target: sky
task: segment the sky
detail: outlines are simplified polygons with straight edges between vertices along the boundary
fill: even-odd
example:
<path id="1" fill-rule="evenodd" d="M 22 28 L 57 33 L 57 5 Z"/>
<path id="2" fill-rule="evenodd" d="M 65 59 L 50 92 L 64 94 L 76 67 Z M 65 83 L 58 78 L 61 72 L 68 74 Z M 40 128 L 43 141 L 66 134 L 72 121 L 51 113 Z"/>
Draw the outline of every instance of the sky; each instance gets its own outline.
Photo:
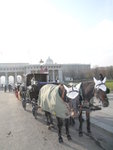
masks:
<path id="1" fill-rule="evenodd" d="M 0 63 L 22 63 L 39 64 L 41 58 L 45 63 L 48 57 L 50 57 L 54 63 L 61 64 L 89 64 L 93 67 L 98 66 L 113 66 L 113 0 L 51 0 L 0 0 Z"/>

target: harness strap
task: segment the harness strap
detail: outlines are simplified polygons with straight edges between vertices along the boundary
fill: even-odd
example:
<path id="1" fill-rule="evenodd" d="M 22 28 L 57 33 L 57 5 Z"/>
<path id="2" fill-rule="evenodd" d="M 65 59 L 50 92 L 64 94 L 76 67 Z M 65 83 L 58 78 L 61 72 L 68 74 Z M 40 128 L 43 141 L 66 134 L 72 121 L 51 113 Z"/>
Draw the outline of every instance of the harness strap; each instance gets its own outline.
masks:
<path id="1" fill-rule="evenodd" d="M 74 90 L 70 91 L 69 92 L 69 93 L 74 92 L 80 93 L 78 92 L 80 91 L 76 90 L 72 89 Z"/>
<path id="2" fill-rule="evenodd" d="M 97 84 L 96 87 L 102 85 L 106 85 L 103 83 L 99 83 L 101 84 Z"/>

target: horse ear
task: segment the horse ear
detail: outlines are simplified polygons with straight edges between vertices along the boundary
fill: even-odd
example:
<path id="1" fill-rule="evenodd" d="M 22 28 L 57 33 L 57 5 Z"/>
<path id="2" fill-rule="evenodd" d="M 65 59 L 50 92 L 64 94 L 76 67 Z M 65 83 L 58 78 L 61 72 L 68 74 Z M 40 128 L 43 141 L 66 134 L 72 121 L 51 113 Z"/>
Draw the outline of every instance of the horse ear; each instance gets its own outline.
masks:
<path id="1" fill-rule="evenodd" d="M 107 78 L 105 76 L 102 82 L 105 83 Z"/>
<path id="2" fill-rule="evenodd" d="M 93 78 L 95 85 L 97 82 L 96 78 L 94 76 Z"/>
<path id="3" fill-rule="evenodd" d="M 68 93 L 69 89 L 65 84 L 64 86 L 65 89 Z"/>

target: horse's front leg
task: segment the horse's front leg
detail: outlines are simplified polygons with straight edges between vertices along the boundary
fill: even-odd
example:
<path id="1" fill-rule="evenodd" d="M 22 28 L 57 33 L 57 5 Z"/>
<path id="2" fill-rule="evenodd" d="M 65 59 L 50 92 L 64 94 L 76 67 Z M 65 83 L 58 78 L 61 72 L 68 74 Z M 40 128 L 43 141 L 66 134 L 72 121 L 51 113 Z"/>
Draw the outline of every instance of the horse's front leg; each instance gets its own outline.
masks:
<path id="1" fill-rule="evenodd" d="M 46 115 L 48 129 L 50 129 L 54 127 L 53 120 L 52 116 L 50 112 L 45 111 L 45 117 Z"/>
<path id="2" fill-rule="evenodd" d="M 69 119 L 67 119 L 69 118 L 65 119 L 65 123 L 66 133 L 68 140 L 71 140 L 71 137 L 69 133 Z"/>
<path id="3" fill-rule="evenodd" d="M 90 133 L 91 133 L 90 126 L 90 112 L 88 111 L 86 111 L 86 115 L 87 127 L 87 132 Z"/>
<path id="4" fill-rule="evenodd" d="M 80 111 L 79 114 L 79 136 L 83 136 L 82 127 L 83 120 L 82 119 L 82 111 Z"/>
<path id="5" fill-rule="evenodd" d="M 32 113 L 35 118 L 36 119 L 37 119 L 37 115 L 38 107 L 37 101 L 34 97 L 31 102 L 32 102 Z"/>
<path id="6" fill-rule="evenodd" d="M 57 117 L 56 116 L 57 120 L 58 132 L 58 139 L 60 144 L 61 142 L 62 144 L 63 140 L 62 136 L 61 131 L 63 124 L 63 122 L 61 118 Z"/>
<path id="7" fill-rule="evenodd" d="M 50 124 L 49 117 L 49 112 L 45 111 L 45 115 L 47 120 L 47 126 L 51 125 Z"/>
<path id="8" fill-rule="evenodd" d="M 50 126 L 49 124 L 50 129 L 54 127 L 53 120 L 51 113 L 48 113 L 49 120 L 50 122 Z"/>

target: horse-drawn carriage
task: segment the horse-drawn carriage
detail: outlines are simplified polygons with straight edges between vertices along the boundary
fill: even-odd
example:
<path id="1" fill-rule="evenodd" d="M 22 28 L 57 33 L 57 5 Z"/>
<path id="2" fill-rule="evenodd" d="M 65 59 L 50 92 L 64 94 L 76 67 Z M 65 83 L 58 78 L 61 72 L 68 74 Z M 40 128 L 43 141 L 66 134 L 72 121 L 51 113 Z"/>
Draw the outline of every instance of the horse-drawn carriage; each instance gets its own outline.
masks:
<path id="1" fill-rule="evenodd" d="M 28 74 L 26 77 L 25 84 L 21 89 L 22 104 L 25 110 L 26 108 L 26 103 L 31 103 L 32 105 L 32 113 L 36 119 L 38 107 L 41 107 L 44 112 L 45 110 L 45 114 L 47 119 L 47 123 L 49 123 L 49 127 L 53 122 L 51 115 L 53 114 L 56 116 L 58 129 L 58 134 L 59 142 L 63 142 L 63 139 L 61 134 L 62 124 L 63 126 L 62 119 L 66 120 L 65 121 L 65 124 L 66 132 L 68 140 L 72 139 L 71 138 L 69 131 L 69 117 L 72 115 L 71 110 L 72 110 L 76 111 L 74 107 L 74 104 L 79 107 L 79 115 L 78 117 L 80 122 L 79 129 L 79 134 L 81 137 L 82 133 L 82 113 L 84 106 L 82 103 L 87 102 L 87 104 L 89 104 L 87 109 L 85 110 L 86 112 L 87 128 L 87 132 L 90 133 L 90 111 L 92 107 L 90 105 L 91 99 L 94 97 L 101 101 L 104 107 L 108 107 L 109 103 L 106 93 L 106 87 L 105 85 L 106 79 L 105 77 L 102 81 L 94 79 L 94 81 L 80 84 L 79 88 L 76 91 L 76 88 L 72 87 L 71 90 L 67 87 L 59 85 L 54 85 L 47 82 L 47 74 Z M 65 100 L 65 92 L 66 94 L 67 92 L 66 96 L 68 96 L 68 98 L 72 99 L 73 104 L 71 108 Z M 55 83 L 53 84 L 57 84 L 59 83 Z M 81 99 L 80 97 L 82 97 L 82 101 Z M 78 98 L 78 102 L 77 104 L 77 100 Z"/>

